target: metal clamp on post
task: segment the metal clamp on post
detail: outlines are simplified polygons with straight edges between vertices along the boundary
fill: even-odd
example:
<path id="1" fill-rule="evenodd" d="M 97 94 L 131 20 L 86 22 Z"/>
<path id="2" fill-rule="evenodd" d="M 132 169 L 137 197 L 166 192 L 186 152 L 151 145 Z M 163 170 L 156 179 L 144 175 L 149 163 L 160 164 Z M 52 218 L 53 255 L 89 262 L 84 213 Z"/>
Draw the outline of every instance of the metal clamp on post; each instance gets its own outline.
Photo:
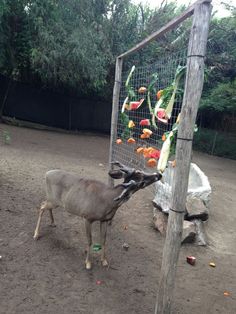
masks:
<path id="1" fill-rule="evenodd" d="M 185 211 L 178 211 L 171 208 L 168 209 L 176 213 L 180 213 L 181 214 L 187 212 Z"/>

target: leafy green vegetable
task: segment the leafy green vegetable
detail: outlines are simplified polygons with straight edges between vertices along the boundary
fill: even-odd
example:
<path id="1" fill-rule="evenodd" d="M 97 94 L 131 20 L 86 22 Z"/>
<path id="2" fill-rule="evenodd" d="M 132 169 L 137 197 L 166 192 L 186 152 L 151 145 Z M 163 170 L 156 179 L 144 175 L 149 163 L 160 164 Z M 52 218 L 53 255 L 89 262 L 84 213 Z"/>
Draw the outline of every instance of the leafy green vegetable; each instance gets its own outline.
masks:
<path id="1" fill-rule="evenodd" d="M 129 138 L 130 136 L 131 138 L 131 131 L 128 127 L 129 120 L 129 116 L 126 113 L 122 112 L 124 113 L 120 113 L 120 118 L 121 122 L 123 125 L 123 130 L 121 136 L 122 139 L 124 140 Z"/>

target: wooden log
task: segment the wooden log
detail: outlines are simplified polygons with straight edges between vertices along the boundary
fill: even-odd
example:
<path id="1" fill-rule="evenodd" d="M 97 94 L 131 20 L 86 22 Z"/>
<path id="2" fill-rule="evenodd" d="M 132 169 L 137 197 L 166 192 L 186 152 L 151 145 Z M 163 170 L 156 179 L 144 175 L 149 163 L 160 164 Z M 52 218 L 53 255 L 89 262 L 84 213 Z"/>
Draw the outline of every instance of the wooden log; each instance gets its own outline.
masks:
<path id="1" fill-rule="evenodd" d="M 183 226 L 184 212 L 186 200 L 192 147 L 192 141 L 196 117 L 199 103 L 202 91 L 204 76 L 204 58 L 205 54 L 212 6 L 209 1 L 198 4 L 195 8 L 188 49 L 188 54 L 187 69 L 183 102 L 177 139 L 176 152 L 176 168 L 172 190 L 171 210 L 169 215 L 166 239 L 163 254 L 159 288 L 155 310 L 155 314 L 167 314 L 171 313 L 171 306 L 173 297 L 176 269 L 180 249 Z"/>
<path id="2" fill-rule="evenodd" d="M 159 38 L 171 30 L 172 30 L 181 23 L 193 14 L 194 10 L 196 6 L 197 5 L 204 2 L 210 2 L 213 0 L 198 0 L 193 4 L 185 11 L 180 15 L 172 20 L 160 29 L 144 39 L 144 40 L 129 50 L 119 56 L 119 58 L 123 58 L 139 50 L 145 46 L 150 42 L 154 40 Z"/>
<path id="3" fill-rule="evenodd" d="M 119 57 L 116 60 L 115 81 L 113 91 L 112 111 L 111 128 L 110 142 L 109 161 L 109 170 L 113 169 L 112 168 L 111 162 L 113 161 L 113 149 L 116 137 L 117 137 L 117 125 L 119 110 L 119 99 L 121 84 L 122 71 L 123 59 Z M 110 177 L 108 179 L 108 183 L 112 186 L 114 186 L 114 181 L 115 180 Z"/>

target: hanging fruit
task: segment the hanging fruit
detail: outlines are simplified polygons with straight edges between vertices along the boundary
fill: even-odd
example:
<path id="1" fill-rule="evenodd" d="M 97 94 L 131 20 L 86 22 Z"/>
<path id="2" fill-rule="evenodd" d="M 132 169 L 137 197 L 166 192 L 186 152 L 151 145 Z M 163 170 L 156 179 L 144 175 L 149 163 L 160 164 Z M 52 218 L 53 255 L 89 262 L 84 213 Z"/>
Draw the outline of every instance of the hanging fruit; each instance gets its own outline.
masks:
<path id="1" fill-rule="evenodd" d="M 159 121 L 166 124 L 168 123 L 168 118 L 166 118 L 166 113 L 165 109 L 161 108 L 160 107 L 157 111 L 157 117 L 158 121 Z"/>
<path id="2" fill-rule="evenodd" d="M 147 139 L 151 137 L 147 134 L 141 134 L 140 137 L 142 139 Z"/>
<path id="3" fill-rule="evenodd" d="M 153 133 L 150 129 L 144 128 L 143 131 L 143 133 L 149 136 L 149 138 L 152 134 Z"/>
<path id="4" fill-rule="evenodd" d="M 153 167 L 152 168 L 157 166 L 157 162 L 155 158 L 150 158 L 147 162 L 147 166 L 149 167 Z"/>
<path id="5" fill-rule="evenodd" d="M 134 144 L 136 142 L 135 139 L 131 137 L 132 138 L 130 138 L 126 141 L 130 144 Z"/>
<path id="6" fill-rule="evenodd" d="M 159 90 L 156 95 L 158 100 L 160 99 L 163 93 L 163 90 Z"/>
<path id="7" fill-rule="evenodd" d="M 144 158 L 148 158 L 149 157 L 149 153 L 148 148 L 144 148 L 143 152 L 143 156 Z"/>
<path id="8" fill-rule="evenodd" d="M 138 147 L 136 150 L 136 151 L 138 154 L 142 154 L 144 149 L 143 147 Z"/>
<path id="9" fill-rule="evenodd" d="M 144 119 L 140 121 L 139 124 L 141 126 L 150 126 L 150 120 L 148 119 Z"/>
<path id="10" fill-rule="evenodd" d="M 141 106 L 145 99 L 143 98 L 139 101 L 134 101 L 130 102 L 129 109 L 130 110 L 136 110 Z"/>
<path id="11" fill-rule="evenodd" d="M 122 140 L 121 139 L 117 139 L 116 142 L 118 145 L 122 144 Z"/>
<path id="12" fill-rule="evenodd" d="M 161 152 L 158 150 L 153 149 L 155 150 L 151 152 L 149 156 L 151 158 L 159 159 L 160 157 Z"/>
<path id="13" fill-rule="evenodd" d="M 162 141 L 165 141 L 166 139 L 166 135 L 164 133 L 162 136 Z"/>
<path id="14" fill-rule="evenodd" d="M 142 88 L 141 86 L 138 90 L 138 93 L 145 93 L 147 90 L 147 88 L 142 86 Z"/>
<path id="15" fill-rule="evenodd" d="M 132 128 L 136 125 L 135 124 L 131 119 L 128 124 L 128 128 Z"/>

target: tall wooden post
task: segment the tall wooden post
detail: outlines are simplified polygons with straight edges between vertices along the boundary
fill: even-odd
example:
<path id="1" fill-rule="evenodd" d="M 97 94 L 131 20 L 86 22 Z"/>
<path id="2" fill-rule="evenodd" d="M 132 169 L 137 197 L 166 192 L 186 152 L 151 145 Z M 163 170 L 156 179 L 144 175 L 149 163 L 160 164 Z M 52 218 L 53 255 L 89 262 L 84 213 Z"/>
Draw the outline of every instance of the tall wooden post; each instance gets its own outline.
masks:
<path id="1" fill-rule="evenodd" d="M 119 109 L 119 99 L 121 84 L 122 68 L 123 62 L 123 58 L 118 57 L 116 60 L 115 79 L 115 81 L 113 91 L 112 111 L 111 128 L 110 142 L 109 163 L 109 169 L 113 168 L 112 167 L 111 163 L 112 159 L 113 147 L 115 140 L 117 136 L 117 125 Z M 110 185 L 114 185 L 114 181 L 110 176 L 109 178 L 109 183 Z"/>
<path id="2" fill-rule="evenodd" d="M 183 102 L 177 139 L 176 154 L 176 165 L 172 190 L 172 195 L 171 208 L 169 216 L 166 238 L 163 254 L 160 283 L 155 310 L 155 314 L 167 314 L 171 313 L 171 305 L 173 297 L 176 269 L 180 249 L 184 215 L 191 158 L 193 131 L 202 90 L 204 77 L 204 58 L 205 54 L 212 6 L 210 5 L 211 0 L 207 0 L 204 2 L 196 5 L 194 12 L 191 32 L 188 49 L 188 53 L 187 70 Z"/>

